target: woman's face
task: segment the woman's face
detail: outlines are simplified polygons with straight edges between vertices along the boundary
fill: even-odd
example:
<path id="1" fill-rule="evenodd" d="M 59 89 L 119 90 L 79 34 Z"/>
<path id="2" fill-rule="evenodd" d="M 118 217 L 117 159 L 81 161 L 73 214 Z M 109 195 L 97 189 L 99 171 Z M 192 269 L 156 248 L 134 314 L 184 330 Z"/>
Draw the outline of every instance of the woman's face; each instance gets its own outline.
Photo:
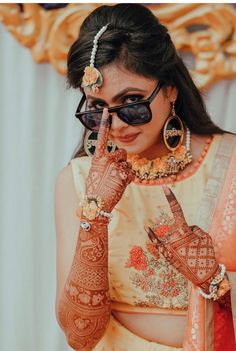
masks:
<path id="1" fill-rule="evenodd" d="M 173 87 L 164 88 L 161 89 L 150 105 L 152 113 L 152 118 L 150 122 L 146 124 L 138 126 L 131 126 L 120 120 L 116 113 L 112 113 L 112 122 L 109 137 L 119 148 L 123 148 L 129 153 L 134 153 L 149 158 L 149 159 L 168 154 L 162 138 L 162 129 L 165 121 L 170 114 L 171 106 L 171 101 L 175 101 L 177 97 L 177 90 Z M 96 93 L 86 89 L 85 92 L 87 96 L 88 108 L 99 109 L 105 107 L 110 107 L 146 99 L 151 95 L 157 84 L 156 79 L 149 79 L 139 75 L 130 72 L 121 67 L 112 64 L 100 70 L 103 77 L 103 84 Z"/>

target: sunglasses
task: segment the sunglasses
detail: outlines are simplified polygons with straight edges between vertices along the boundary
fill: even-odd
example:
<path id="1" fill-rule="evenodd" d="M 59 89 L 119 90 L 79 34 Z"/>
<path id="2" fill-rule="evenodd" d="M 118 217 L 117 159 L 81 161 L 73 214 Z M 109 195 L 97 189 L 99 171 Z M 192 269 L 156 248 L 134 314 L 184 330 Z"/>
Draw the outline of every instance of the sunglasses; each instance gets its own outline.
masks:
<path id="1" fill-rule="evenodd" d="M 135 102 L 112 107 L 107 110 L 111 113 L 115 112 L 120 119 L 127 124 L 130 125 L 136 126 L 145 124 L 151 121 L 152 117 L 152 112 L 150 108 L 150 105 L 159 92 L 162 86 L 163 85 L 159 82 L 151 94 L 149 98 Z M 100 127 L 101 118 L 102 118 L 103 109 L 91 110 L 81 112 L 81 108 L 86 100 L 86 96 L 84 94 L 79 104 L 74 117 L 78 118 L 83 125 L 90 130 L 94 131 L 98 131 Z"/>

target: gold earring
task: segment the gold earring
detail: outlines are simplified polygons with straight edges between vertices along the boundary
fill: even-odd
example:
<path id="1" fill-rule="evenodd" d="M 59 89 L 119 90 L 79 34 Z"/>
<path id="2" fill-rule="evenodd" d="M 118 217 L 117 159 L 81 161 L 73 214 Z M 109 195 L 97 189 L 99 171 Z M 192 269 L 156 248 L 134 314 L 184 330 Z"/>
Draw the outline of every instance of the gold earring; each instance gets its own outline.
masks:
<path id="1" fill-rule="evenodd" d="M 171 114 L 167 119 L 164 125 L 163 130 L 163 139 L 166 146 L 169 150 L 173 152 L 174 150 L 178 149 L 181 144 L 182 144 L 184 135 L 184 128 L 183 123 L 180 118 L 176 115 L 175 108 L 175 103 L 174 101 L 170 103 L 172 104 L 171 110 Z"/>
<path id="2" fill-rule="evenodd" d="M 92 156 L 96 150 L 97 138 L 98 133 L 94 131 L 87 131 L 85 135 L 84 142 L 84 149 L 86 153 L 88 156 Z M 107 145 L 107 149 L 109 153 L 113 153 L 116 150 L 117 146 L 110 140 L 108 140 Z"/>

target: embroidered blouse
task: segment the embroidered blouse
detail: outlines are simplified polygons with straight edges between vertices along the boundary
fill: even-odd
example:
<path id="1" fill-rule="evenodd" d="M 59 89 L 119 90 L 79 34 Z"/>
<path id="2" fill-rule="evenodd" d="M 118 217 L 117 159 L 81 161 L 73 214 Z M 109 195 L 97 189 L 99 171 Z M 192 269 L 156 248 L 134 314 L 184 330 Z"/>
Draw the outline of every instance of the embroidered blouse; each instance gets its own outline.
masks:
<path id="1" fill-rule="evenodd" d="M 172 215 L 161 185 L 144 185 L 131 183 L 125 191 L 121 199 L 113 211 L 113 217 L 109 224 L 109 276 L 111 299 L 116 302 L 120 302 L 133 305 L 174 309 L 188 309 L 188 283 L 184 276 L 177 271 L 156 249 L 151 242 L 143 226 L 153 221 L 163 212 Z M 221 135 L 215 135 L 208 151 L 203 161 L 193 175 L 178 182 L 171 188 L 179 201 L 189 225 L 197 224 L 195 219 L 216 151 Z M 83 198 L 85 191 L 85 182 L 91 163 L 91 158 L 87 156 L 73 159 L 71 163 L 75 187 L 78 197 L 78 203 Z"/>

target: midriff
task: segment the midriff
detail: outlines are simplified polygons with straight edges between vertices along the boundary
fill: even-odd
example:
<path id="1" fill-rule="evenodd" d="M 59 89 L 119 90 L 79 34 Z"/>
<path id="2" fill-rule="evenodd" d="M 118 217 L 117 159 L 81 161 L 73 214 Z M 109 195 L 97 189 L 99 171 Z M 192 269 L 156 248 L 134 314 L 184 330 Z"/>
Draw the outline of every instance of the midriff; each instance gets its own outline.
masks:
<path id="1" fill-rule="evenodd" d="M 175 310 L 144 308 L 141 307 L 135 308 L 135 306 L 131 306 L 123 304 L 112 304 L 112 313 L 115 318 L 124 326 L 133 333 L 149 341 L 155 342 L 173 347 L 177 347 L 181 348 L 183 344 L 184 335 L 187 315 L 187 311 Z M 124 305 L 124 308 L 121 306 Z M 147 312 L 150 310 L 150 313 Z"/>

